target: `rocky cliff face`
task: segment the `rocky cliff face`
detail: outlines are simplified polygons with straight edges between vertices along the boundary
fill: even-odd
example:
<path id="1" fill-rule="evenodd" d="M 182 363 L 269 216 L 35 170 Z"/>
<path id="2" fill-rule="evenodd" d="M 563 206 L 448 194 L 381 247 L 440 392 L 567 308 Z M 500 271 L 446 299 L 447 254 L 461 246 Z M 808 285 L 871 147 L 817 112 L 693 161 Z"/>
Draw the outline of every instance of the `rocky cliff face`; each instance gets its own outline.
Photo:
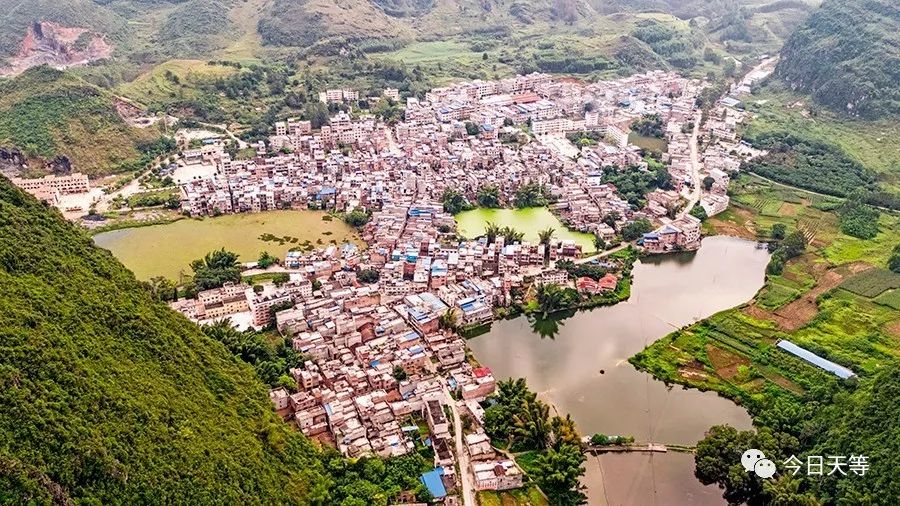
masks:
<path id="1" fill-rule="evenodd" d="M 18 54 L 10 59 L 8 66 L 0 69 L 0 75 L 16 75 L 32 67 L 46 64 L 58 69 L 87 64 L 93 61 L 107 58 L 111 55 L 113 48 L 102 36 L 91 32 L 84 28 L 68 27 L 52 22 L 36 21 L 29 26 L 23 39 Z"/>

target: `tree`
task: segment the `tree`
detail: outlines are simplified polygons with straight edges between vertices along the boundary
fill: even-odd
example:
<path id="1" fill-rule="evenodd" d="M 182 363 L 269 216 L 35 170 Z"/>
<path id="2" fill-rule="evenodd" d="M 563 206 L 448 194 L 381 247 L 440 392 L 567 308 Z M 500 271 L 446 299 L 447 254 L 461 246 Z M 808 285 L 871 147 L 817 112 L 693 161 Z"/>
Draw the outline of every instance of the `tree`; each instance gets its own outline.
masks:
<path id="1" fill-rule="evenodd" d="M 543 185 L 536 182 L 531 182 L 519 187 L 515 194 L 515 203 L 516 207 L 521 208 L 538 207 L 545 206 L 548 202 L 546 190 Z"/>
<path id="2" fill-rule="evenodd" d="M 290 274 L 284 272 L 276 273 L 272 279 L 274 285 L 278 287 L 282 286 L 290 280 Z"/>
<path id="3" fill-rule="evenodd" d="M 550 439 L 551 429 L 549 418 L 549 406 L 545 403 L 536 399 L 524 405 L 526 406 L 513 416 L 513 432 L 515 439 L 523 448 L 532 449 L 543 449 L 547 447 Z"/>
<path id="4" fill-rule="evenodd" d="M 456 214 L 471 209 L 471 205 L 467 199 L 460 192 L 447 187 L 442 195 L 442 202 L 444 211 L 451 214 Z"/>
<path id="5" fill-rule="evenodd" d="M 642 218 L 633 221 L 624 226 L 621 231 L 623 239 L 627 241 L 632 241 L 640 238 L 643 234 L 652 231 L 652 224 L 647 220 Z"/>
<path id="6" fill-rule="evenodd" d="M 842 232 L 848 235 L 862 239 L 873 239 L 878 233 L 878 222 L 880 214 L 876 209 L 870 206 L 865 203 L 868 193 L 864 191 L 854 191 L 839 209 L 838 212 L 840 219 L 840 227 Z"/>
<path id="7" fill-rule="evenodd" d="M 580 448 L 575 446 L 563 444 L 558 448 L 550 448 L 536 459 L 533 474 L 535 481 L 548 497 L 550 504 L 564 506 L 583 504 L 587 500 L 579 479 L 586 473 L 583 464 L 586 459 Z"/>
<path id="8" fill-rule="evenodd" d="M 698 204 L 694 206 L 691 210 L 689 214 L 694 217 L 700 220 L 701 222 L 707 220 L 708 216 L 704 207 Z"/>
<path id="9" fill-rule="evenodd" d="M 354 208 L 351 212 L 344 215 L 344 221 L 349 225 L 355 228 L 360 228 L 364 226 L 371 218 L 370 214 L 358 208 Z"/>
<path id="10" fill-rule="evenodd" d="M 488 244 L 493 244 L 496 240 L 496 239 L 500 234 L 500 227 L 492 222 L 486 222 L 484 236 L 486 239 Z"/>
<path id="11" fill-rule="evenodd" d="M 594 240 L 594 246 L 597 251 L 601 251 L 605 250 L 607 246 L 607 242 L 604 239 L 604 238 L 598 235 L 595 235 Z"/>
<path id="12" fill-rule="evenodd" d="M 775 506 L 820 506 L 821 503 L 810 493 L 801 493 L 800 488 L 801 482 L 788 475 L 782 475 L 773 480 L 767 480 L 763 482 L 763 490 L 768 505 Z"/>
<path id="13" fill-rule="evenodd" d="M 662 117 L 660 115 L 655 113 L 653 114 L 647 114 L 637 119 L 632 123 L 631 128 L 641 135 L 647 137 L 651 137 L 662 138 L 664 134 Z"/>
<path id="14" fill-rule="evenodd" d="M 240 274 L 241 270 L 237 254 L 226 250 L 224 248 L 209 253 L 202 259 L 195 260 L 191 263 L 191 267 L 194 273 L 193 278 L 193 282 L 198 290 L 204 290 L 221 287 L 224 283 L 229 282 L 239 283 L 242 280 Z"/>
<path id="15" fill-rule="evenodd" d="M 407 372 L 399 364 L 393 368 L 393 376 L 398 382 L 406 380 L 408 376 Z"/>
<path id="16" fill-rule="evenodd" d="M 553 446 L 558 449 L 561 445 L 569 445 L 577 447 L 581 447 L 581 439 L 578 433 L 575 423 L 570 414 L 566 414 L 566 417 L 554 416 L 551 420 L 551 442 Z"/>
<path id="17" fill-rule="evenodd" d="M 374 283 L 378 281 L 380 277 L 379 272 L 375 269 L 361 269 L 356 272 L 356 277 L 359 282 L 364 283 Z"/>
<path id="18" fill-rule="evenodd" d="M 771 236 L 773 239 L 780 240 L 784 238 L 786 232 L 786 228 L 785 224 L 781 223 L 775 223 L 772 227 L 771 232 Z"/>
<path id="19" fill-rule="evenodd" d="M 615 211 L 611 211 L 613 212 L 608 213 L 602 218 L 602 222 L 606 224 L 614 230 L 618 229 L 616 223 L 621 219 L 621 215 Z"/>
<path id="20" fill-rule="evenodd" d="M 266 269 L 274 264 L 278 263 L 278 258 L 273 256 L 267 251 L 263 251 L 260 255 L 258 259 L 257 264 L 259 268 Z"/>
<path id="21" fill-rule="evenodd" d="M 458 328 L 458 317 L 456 309 L 451 307 L 446 310 L 439 318 L 439 328 L 447 330 L 456 331 Z"/>
<path id="22" fill-rule="evenodd" d="M 553 236 L 555 233 L 555 228 L 551 227 L 547 228 L 538 232 L 539 242 L 541 244 L 544 246 L 544 264 L 548 263 L 550 254 L 550 247 Z"/>
<path id="23" fill-rule="evenodd" d="M 900 273 L 900 244 L 898 244 L 893 247 L 892 253 L 888 262 L 888 268 L 892 271 L 896 273 Z"/>
<path id="24" fill-rule="evenodd" d="M 711 176 L 707 176 L 702 179 L 702 183 L 703 187 L 706 191 L 709 191 L 714 183 L 715 183 L 715 179 Z"/>
<path id="25" fill-rule="evenodd" d="M 805 251 L 807 244 L 806 238 L 803 232 L 799 230 L 795 230 L 786 236 L 779 246 L 779 250 L 783 251 L 786 260 L 799 256 Z"/>
<path id="26" fill-rule="evenodd" d="M 465 124 L 465 128 L 468 135 L 472 136 L 476 136 L 478 135 L 480 130 L 479 129 L 478 125 L 473 122 L 466 122 Z"/>
<path id="27" fill-rule="evenodd" d="M 724 497 L 731 504 L 747 503 L 752 506 L 766 504 L 766 499 L 762 485 L 762 479 L 744 469 L 740 462 L 742 453 L 751 448 L 760 450 L 770 459 L 776 462 L 782 462 L 790 455 L 796 453 L 799 443 L 795 437 L 782 433 L 775 433 L 768 429 L 761 429 L 757 432 L 749 431 L 739 431 L 731 426 L 719 425 L 711 428 L 704 439 L 698 443 L 695 455 L 695 475 L 705 485 L 716 483 L 725 490 Z"/>
<path id="28" fill-rule="evenodd" d="M 539 310 L 545 317 L 550 314 L 564 307 L 566 299 L 566 294 L 564 289 L 555 283 L 543 283 L 536 286 L 536 298 Z"/>
<path id="29" fill-rule="evenodd" d="M 158 300 L 163 301 L 167 301 L 176 300 L 178 295 L 177 288 L 174 282 L 162 276 L 157 276 L 150 279 L 146 284 L 147 287 L 153 297 Z"/>
<path id="30" fill-rule="evenodd" d="M 523 242 L 524 237 L 524 233 L 517 230 L 511 227 L 507 226 L 500 229 L 500 235 L 504 237 L 507 243 Z"/>
<path id="31" fill-rule="evenodd" d="M 488 185 L 479 188 L 477 195 L 477 201 L 479 206 L 487 208 L 501 208 L 499 188 L 493 185 Z"/>

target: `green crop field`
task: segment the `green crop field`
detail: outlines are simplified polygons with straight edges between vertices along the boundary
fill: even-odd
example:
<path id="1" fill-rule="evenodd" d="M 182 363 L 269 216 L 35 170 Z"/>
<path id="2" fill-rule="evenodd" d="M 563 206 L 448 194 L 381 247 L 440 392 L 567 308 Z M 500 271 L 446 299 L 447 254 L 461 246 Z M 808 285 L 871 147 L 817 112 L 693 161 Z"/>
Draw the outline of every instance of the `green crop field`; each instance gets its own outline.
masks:
<path id="1" fill-rule="evenodd" d="M 841 284 L 841 288 L 864 297 L 873 298 L 890 289 L 900 288 L 900 274 L 894 273 L 885 269 L 880 269 L 876 268 L 865 271 L 854 276 L 846 280 Z"/>
<path id="2" fill-rule="evenodd" d="M 896 310 L 900 310 L 900 289 L 895 289 L 884 292 L 876 298 L 874 300 L 876 303 Z"/>

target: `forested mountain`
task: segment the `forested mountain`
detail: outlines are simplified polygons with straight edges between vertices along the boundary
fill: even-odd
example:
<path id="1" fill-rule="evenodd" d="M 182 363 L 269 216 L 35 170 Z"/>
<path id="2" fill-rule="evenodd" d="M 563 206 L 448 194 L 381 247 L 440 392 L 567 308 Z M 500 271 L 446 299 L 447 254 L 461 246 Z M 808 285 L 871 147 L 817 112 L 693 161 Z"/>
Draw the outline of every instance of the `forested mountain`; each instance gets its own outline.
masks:
<path id="1" fill-rule="evenodd" d="M 564 33 L 611 43 L 606 37 L 628 33 L 628 26 L 637 20 L 636 14 L 671 15 L 685 21 L 692 20 L 699 33 L 709 33 L 714 39 L 744 52 L 776 45 L 805 16 L 813 0 L 641 0 L 636 2 L 619 0 L 343 0 L 339 2 L 320 0 L 87 0 L 28 1 L 0 0 L 0 12 L 6 13 L 0 28 L 0 69 L 4 59 L 16 58 L 30 25 L 40 21 L 56 22 L 65 27 L 84 29 L 101 36 L 115 48 L 113 58 L 133 64 L 157 63 L 172 58 L 208 58 L 225 55 L 256 56 L 271 55 L 271 48 L 288 47 L 315 54 L 334 54 L 347 46 L 371 50 L 450 36 L 487 34 L 502 35 L 516 46 L 518 37 Z"/>
<path id="2" fill-rule="evenodd" d="M 44 163 L 52 162 L 55 170 L 66 172 L 70 168 L 92 175 L 100 173 L 121 172 L 143 167 L 140 161 L 144 154 L 153 152 L 160 133 L 154 128 L 139 129 L 128 124 L 118 112 L 116 98 L 110 93 L 69 74 L 43 66 L 28 70 L 15 78 L 0 81 L 0 147 L 19 150 L 28 159 L 33 170 L 41 170 Z"/>
<path id="3" fill-rule="evenodd" d="M 306 504 L 312 502 L 336 504 L 351 496 L 357 504 L 384 504 L 398 492 L 418 486 L 415 462 L 401 459 L 394 461 L 362 460 L 352 464 L 334 452 L 324 453 L 275 417 L 264 386 L 251 369 L 181 315 L 153 300 L 142 284 L 107 251 L 95 247 L 88 236 L 0 176 L 0 407 L 0 504 Z"/>
<path id="4" fill-rule="evenodd" d="M 818 102 L 832 109 L 867 118 L 900 117 L 900 5 L 894 0 L 826 0 L 790 38 L 783 49 L 777 73 L 794 88 L 810 94 Z"/>

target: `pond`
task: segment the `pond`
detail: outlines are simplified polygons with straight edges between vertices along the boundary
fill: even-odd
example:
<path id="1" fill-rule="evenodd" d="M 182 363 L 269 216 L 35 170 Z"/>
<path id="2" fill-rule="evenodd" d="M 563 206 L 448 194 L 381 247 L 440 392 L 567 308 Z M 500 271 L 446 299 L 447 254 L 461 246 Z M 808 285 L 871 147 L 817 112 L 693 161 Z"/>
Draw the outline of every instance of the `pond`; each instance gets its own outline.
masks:
<path id="1" fill-rule="evenodd" d="M 726 423 L 744 429 L 751 427 L 751 419 L 744 409 L 712 392 L 702 392 L 677 386 L 668 386 L 631 366 L 627 359 L 654 341 L 681 327 L 751 299 L 764 282 L 764 272 L 769 256 L 765 249 L 757 249 L 756 243 L 729 237 L 706 237 L 699 251 L 642 260 L 635 264 L 631 299 L 620 304 L 539 321 L 523 317 L 494 323 L 489 332 L 467 341 L 477 359 L 492 369 L 497 378 L 526 377 L 530 387 L 562 413 L 571 413 L 583 434 L 601 433 L 634 436 L 638 442 L 694 444 L 711 425 Z M 591 458 L 594 463 L 614 458 L 633 466 L 635 477 L 679 473 L 685 481 L 685 494 L 698 494 L 705 489 L 692 477 L 692 465 L 684 469 L 667 463 L 674 453 L 651 457 L 637 454 Z M 654 462 L 661 467 L 657 473 L 647 473 L 647 466 Z M 607 483 L 606 494 L 616 487 Z M 640 486 L 653 487 L 650 483 L 640 482 Z"/>
<path id="2" fill-rule="evenodd" d="M 488 223 L 492 222 L 501 227 L 511 227 L 523 233 L 527 241 L 536 243 L 538 239 L 538 233 L 550 227 L 555 229 L 555 239 L 573 240 L 582 246 L 583 252 L 594 252 L 594 235 L 570 230 L 554 215 L 545 207 L 536 207 L 521 209 L 500 209 L 478 208 L 460 213 L 455 215 L 458 231 L 464 238 L 476 238 L 484 233 Z"/>
<path id="3" fill-rule="evenodd" d="M 264 250 L 281 258 L 292 247 L 296 247 L 308 240 L 314 246 L 318 246 L 355 240 L 355 231 L 337 218 L 327 221 L 323 220 L 324 211 L 277 211 L 235 214 L 203 219 L 183 219 L 169 224 L 123 229 L 102 233 L 93 237 L 97 245 L 109 250 L 140 279 L 148 279 L 155 276 L 163 276 L 177 281 L 182 271 L 186 274 L 190 273 L 189 263 L 213 250 L 224 248 L 239 254 L 240 262 L 254 262 Z M 281 242 L 261 240 L 263 234 L 270 234 L 286 240 Z"/>
<path id="4" fill-rule="evenodd" d="M 649 151 L 660 153 L 665 153 L 667 150 L 667 143 L 665 139 L 641 135 L 633 131 L 628 135 L 628 143 Z"/>

